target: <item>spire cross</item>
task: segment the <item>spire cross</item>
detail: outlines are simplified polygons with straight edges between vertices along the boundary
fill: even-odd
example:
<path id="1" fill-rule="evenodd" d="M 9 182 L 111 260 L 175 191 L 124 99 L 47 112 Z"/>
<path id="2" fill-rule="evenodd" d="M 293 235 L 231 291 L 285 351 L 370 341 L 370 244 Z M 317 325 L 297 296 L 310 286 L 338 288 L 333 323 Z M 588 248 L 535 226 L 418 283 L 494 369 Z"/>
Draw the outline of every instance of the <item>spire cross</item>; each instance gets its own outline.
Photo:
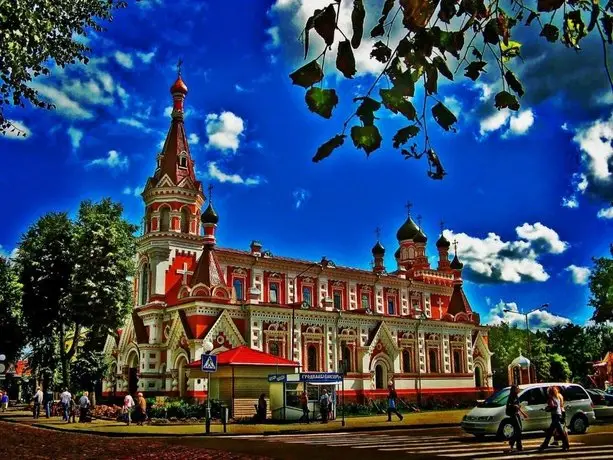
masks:
<path id="1" fill-rule="evenodd" d="M 457 240 L 454 240 L 453 242 L 455 255 L 457 256 L 457 247 L 458 243 Z"/>
<path id="2" fill-rule="evenodd" d="M 377 240 L 380 240 L 381 231 L 380 227 L 376 227 L 375 231 L 377 238 Z"/>
<path id="3" fill-rule="evenodd" d="M 421 230 L 421 225 L 422 217 L 423 216 L 419 215 L 417 216 L 418 226 Z"/>
<path id="4" fill-rule="evenodd" d="M 212 193 L 213 187 L 211 183 L 208 187 L 209 202 L 212 203 Z"/>
<path id="5" fill-rule="evenodd" d="M 409 217 L 410 215 L 411 209 L 413 206 L 413 204 L 409 201 L 408 200 L 405 206 L 407 209 Z"/>
<path id="6" fill-rule="evenodd" d="M 180 78 L 181 75 L 181 66 L 182 68 L 183 60 L 180 58 L 179 57 L 177 64 L 177 73 Z"/>
<path id="7" fill-rule="evenodd" d="M 444 226 L 445 224 L 443 220 L 440 221 L 440 226 L 441 234 L 442 234 L 444 230 Z"/>

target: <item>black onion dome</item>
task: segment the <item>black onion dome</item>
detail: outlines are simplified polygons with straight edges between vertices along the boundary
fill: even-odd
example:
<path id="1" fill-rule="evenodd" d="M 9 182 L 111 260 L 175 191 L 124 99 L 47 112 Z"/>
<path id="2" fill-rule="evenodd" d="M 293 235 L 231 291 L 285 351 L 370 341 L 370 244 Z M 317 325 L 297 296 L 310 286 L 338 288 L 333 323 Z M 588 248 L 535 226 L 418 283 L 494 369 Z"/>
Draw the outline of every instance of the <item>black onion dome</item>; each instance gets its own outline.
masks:
<path id="1" fill-rule="evenodd" d="M 397 260 L 400 256 L 400 248 L 398 249 L 397 250 L 394 255 Z"/>
<path id="2" fill-rule="evenodd" d="M 397 237 L 398 241 L 413 239 L 419 231 L 419 229 L 413 220 L 409 216 L 403 225 L 399 229 L 397 232 Z"/>
<path id="3" fill-rule="evenodd" d="M 372 249 L 372 254 L 375 255 L 384 255 L 385 251 L 385 249 L 378 240 L 377 242 Z"/>
<path id="4" fill-rule="evenodd" d="M 436 244 L 437 249 L 438 248 L 445 248 L 449 249 L 451 244 L 444 236 L 442 233 L 440 237 L 437 241 Z"/>
<path id="5" fill-rule="evenodd" d="M 461 270 L 463 267 L 463 263 L 460 262 L 456 254 L 453 259 L 450 265 L 450 268 L 453 269 Z"/>
<path id="6" fill-rule="evenodd" d="M 210 202 L 208 206 L 206 209 L 203 213 L 201 217 L 201 221 L 202 223 L 211 224 L 217 224 L 219 220 L 218 216 L 214 210 L 211 203 Z"/>
<path id="7" fill-rule="evenodd" d="M 414 236 L 413 241 L 417 243 L 425 243 L 427 242 L 427 238 L 425 234 L 423 233 L 421 229 L 418 229 L 418 231 L 416 235 Z"/>

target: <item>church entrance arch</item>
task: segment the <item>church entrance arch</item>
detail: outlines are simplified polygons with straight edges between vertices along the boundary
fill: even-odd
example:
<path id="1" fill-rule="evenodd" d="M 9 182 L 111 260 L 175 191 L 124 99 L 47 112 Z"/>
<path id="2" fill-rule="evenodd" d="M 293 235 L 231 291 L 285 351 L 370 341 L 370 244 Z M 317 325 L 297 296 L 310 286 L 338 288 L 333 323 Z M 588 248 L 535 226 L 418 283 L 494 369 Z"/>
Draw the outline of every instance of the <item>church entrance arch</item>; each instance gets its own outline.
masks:
<path id="1" fill-rule="evenodd" d="M 373 360 L 371 370 L 374 374 L 375 380 L 375 389 L 385 389 L 388 381 L 391 376 L 392 372 L 392 367 L 388 357 L 382 354 L 380 354 Z"/>
<path id="2" fill-rule="evenodd" d="M 178 370 L 178 389 L 180 397 L 186 397 L 188 388 L 187 364 L 187 360 L 184 355 L 180 355 L 177 359 L 175 368 Z"/>
<path id="3" fill-rule="evenodd" d="M 136 350 L 132 350 L 132 351 L 128 357 L 128 390 L 129 394 L 133 395 L 137 392 L 138 388 L 138 382 L 139 360 L 139 355 Z"/>
<path id="4" fill-rule="evenodd" d="M 474 371 L 475 385 L 477 388 L 481 388 L 483 386 L 482 373 L 481 367 L 478 365 L 476 365 Z"/>

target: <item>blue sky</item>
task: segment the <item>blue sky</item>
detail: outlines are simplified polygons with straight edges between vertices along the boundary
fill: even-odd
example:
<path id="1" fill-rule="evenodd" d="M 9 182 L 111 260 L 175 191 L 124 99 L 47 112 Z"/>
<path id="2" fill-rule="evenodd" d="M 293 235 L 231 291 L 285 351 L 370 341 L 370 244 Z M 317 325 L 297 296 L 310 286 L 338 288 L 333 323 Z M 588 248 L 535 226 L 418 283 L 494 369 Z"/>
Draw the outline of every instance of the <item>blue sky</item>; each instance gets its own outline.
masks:
<path id="1" fill-rule="evenodd" d="M 342 265 L 369 268 L 376 227 L 381 227 L 387 269 L 394 270 L 395 233 L 406 217 L 405 202 L 413 202 L 413 216 L 422 215 L 433 267 L 441 218 L 448 237 L 457 239 L 460 258 L 466 263 L 466 291 L 474 309 L 493 324 L 504 319 L 503 308 L 529 309 L 548 301 L 551 313 L 534 314 L 533 324 L 543 327 L 571 319 L 582 324 L 591 316 L 586 283 L 593 256 L 606 256 L 613 237 L 613 116 L 613 98 L 602 67 L 601 45 L 595 38 L 586 41 L 580 54 L 558 45 L 548 47 L 535 29 L 520 27 L 516 36 L 523 44 L 524 61 L 512 65 L 526 89 L 520 112 L 496 111 L 492 101 L 501 84 L 493 66 L 476 84 L 458 73 L 452 86 L 439 79 L 439 97 L 459 116 L 458 133 L 445 133 L 431 121 L 429 135 L 449 174 L 442 182 L 427 178 L 425 161 L 405 160 L 391 146 L 391 138 L 403 120 L 380 110 L 378 123 L 385 139 L 382 147 L 368 158 L 348 142 L 322 163 L 310 161 L 318 146 L 339 132 L 351 108 L 351 98 L 370 86 L 379 68 L 366 47 L 355 55 L 359 73 L 352 81 L 342 78 L 328 64 L 325 85 L 337 88 L 341 100 L 331 121 L 322 119 L 306 110 L 303 88 L 292 86 L 288 74 L 303 64 L 299 30 L 314 9 L 329 2 L 303 0 L 198 2 L 149 0 L 119 11 L 107 32 L 86 37 L 93 50 L 89 64 L 52 70 L 53 76 L 34 82 L 41 95 L 57 106 L 56 111 L 10 110 L 6 115 L 29 134 L 26 138 L 0 137 L 3 168 L 0 174 L 1 204 L 7 218 L 0 231 L 0 250 L 9 255 L 30 223 L 47 211 L 76 210 L 80 200 L 110 197 L 123 203 L 128 219 L 139 223 L 144 209 L 139 194 L 153 167 L 169 124 L 170 86 L 176 76 L 175 66 L 179 56 L 184 60 L 183 77 L 188 86 L 186 125 L 200 180 L 214 185 L 214 203 L 220 216 L 219 245 L 246 249 L 253 238 L 276 254 L 317 260 L 323 255 Z M 344 2 L 339 24 L 347 33 L 351 2 Z M 367 5 L 367 32 L 380 15 Z M 311 50 L 316 56 L 322 49 L 322 41 L 311 33 Z M 416 104 L 421 104 L 422 93 L 416 92 Z"/>

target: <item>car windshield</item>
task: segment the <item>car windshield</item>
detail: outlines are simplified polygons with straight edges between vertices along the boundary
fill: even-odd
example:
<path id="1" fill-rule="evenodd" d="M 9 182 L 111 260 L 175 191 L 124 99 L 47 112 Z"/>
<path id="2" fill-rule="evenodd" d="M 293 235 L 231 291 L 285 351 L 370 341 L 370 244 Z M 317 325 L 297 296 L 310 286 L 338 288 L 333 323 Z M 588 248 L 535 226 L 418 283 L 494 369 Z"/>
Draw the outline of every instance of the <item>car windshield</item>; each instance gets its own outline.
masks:
<path id="1" fill-rule="evenodd" d="M 510 392 L 510 388 L 507 388 L 500 390 L 489 397 L 477 406 L 479 407 L 501 407 L 506 405 L 508 397 Z"/>

